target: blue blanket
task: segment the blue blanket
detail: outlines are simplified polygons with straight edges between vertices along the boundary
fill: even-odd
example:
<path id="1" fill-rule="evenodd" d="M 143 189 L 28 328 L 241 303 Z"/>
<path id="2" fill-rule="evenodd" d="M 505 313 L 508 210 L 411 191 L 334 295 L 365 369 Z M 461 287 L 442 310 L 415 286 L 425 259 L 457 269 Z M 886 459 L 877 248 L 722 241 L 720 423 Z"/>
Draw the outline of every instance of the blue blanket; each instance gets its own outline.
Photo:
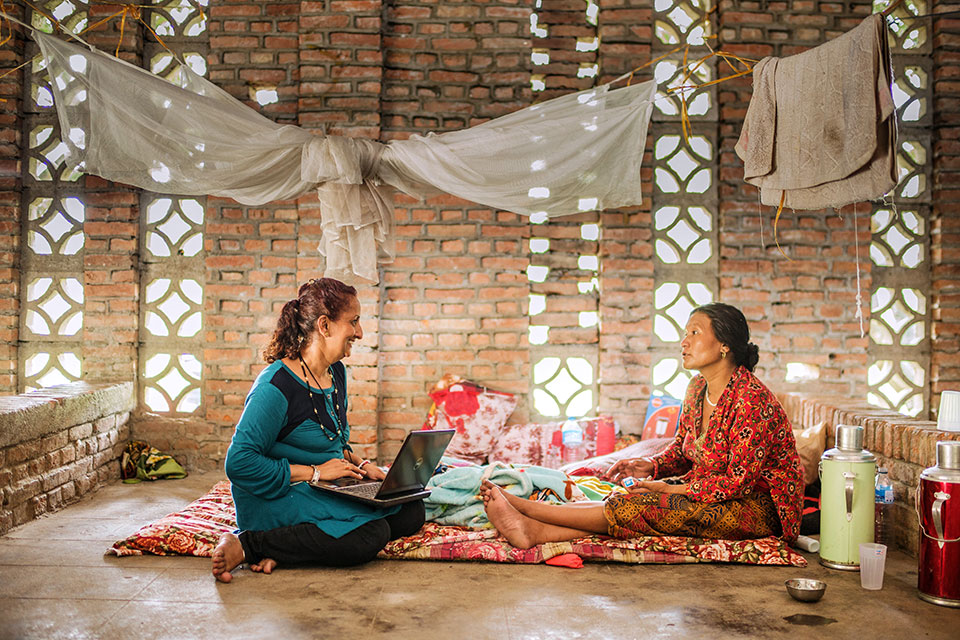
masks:
<path id="1" fill-rule="evenodd" d="M 479 491 L 482 480 L 488 479 L 514 495 L 527 498 L 535 491 L 548 494 L 556 502 L 566 501 L 580 493 L 575 484 L 567 475 L 557 470 L 531 465 L 512 465 L 496 462 L 490 465 L 479 466 L 455 467 L 432 477 L 426 486 L 432 492 L 425 500 L 427 520 L 440 524 L 484 528 L 490 527 Z"/>

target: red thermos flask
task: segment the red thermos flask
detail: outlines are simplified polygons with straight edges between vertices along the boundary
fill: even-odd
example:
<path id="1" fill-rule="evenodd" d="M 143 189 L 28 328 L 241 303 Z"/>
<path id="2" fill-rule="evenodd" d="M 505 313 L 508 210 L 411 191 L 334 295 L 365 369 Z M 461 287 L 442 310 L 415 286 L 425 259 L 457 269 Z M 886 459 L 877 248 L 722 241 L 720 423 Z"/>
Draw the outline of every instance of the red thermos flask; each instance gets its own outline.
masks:
<path id="1" fill-rule="evenodd" d="M 921 473 L 916 502 L 920 528 L 920 536 L 918 566 L 918 595 L 923 600 L 943 606 L 960 607 L 960 441 L 942 441 L 937 443 L 936 454 L 937 466 L 927 468 Z"/>

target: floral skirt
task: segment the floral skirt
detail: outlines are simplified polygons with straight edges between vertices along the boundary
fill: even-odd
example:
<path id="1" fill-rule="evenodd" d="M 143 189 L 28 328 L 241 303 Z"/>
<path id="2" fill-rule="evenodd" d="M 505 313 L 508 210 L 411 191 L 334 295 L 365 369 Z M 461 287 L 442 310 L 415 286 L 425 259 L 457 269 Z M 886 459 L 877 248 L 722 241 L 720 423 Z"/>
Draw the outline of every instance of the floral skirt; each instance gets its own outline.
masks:
<path id="1" fill-rule="evenodd" d="M 768 493 L 757 492 L 743 498 L 714 503 L 693 502 L 684 495 L 656 493 L 636 494 L 619 494 L 611 496 L 606 500 L 604 512 L 608 523 L 609 535 L 619 538 L 664 535 L 734 540 L 760 538 L 772 535 L 780 535 L 781 527 L 775 505 Z"/>

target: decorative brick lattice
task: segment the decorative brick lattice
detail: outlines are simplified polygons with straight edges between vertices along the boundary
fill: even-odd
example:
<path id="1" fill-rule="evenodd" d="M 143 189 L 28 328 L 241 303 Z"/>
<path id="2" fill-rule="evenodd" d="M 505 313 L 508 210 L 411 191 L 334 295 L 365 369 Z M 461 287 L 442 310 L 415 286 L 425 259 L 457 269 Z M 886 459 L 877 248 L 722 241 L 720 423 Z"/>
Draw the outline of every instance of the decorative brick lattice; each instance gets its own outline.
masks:
<path id="1" fill-rule="evenodd" d="M 528 338 L 531 367 L 531 413 L 538 419 L 554 419 L 570 416 L 581 417 L 595 414 L 598 406 L 598 352 L 600 325 L 599 302 L 599 240 L 602 231 L 594 199 L 584 197 L 579 204 L 580 214 L 550 219 L 535 214 L 530 217 L 530 262 L 526 273 L 530 289 L 528 312 L 530 320 Z M 599 67 L 597 56 L 599 45 L 595 3 L 581 4 L 539 3 L 531 15 L 531 32 L 533 36 L 531 86 L 538 100 L 596 86 Z"/>
<path id="2" fill-rule="evenodd" d="M 924 419 L 929 415 L 930 327 L 930 299 L 929 220 L 931 212 L 931 98 L 930 76 L 933 63 L 926 57 L 915 54 L 931 50 L 925 21 L 913 18 L 926 12 L 926 2 L 908 0 L 895 9 L 887 19 L 894 61 L 893 95 L 897 110 L 899 134 L 897 156 L 899 184 L 883 203 L 874 206 L 871 221 L 872 289 L 870 303 L 870 338 L 867 400 L 873 405 Z M 878 11 L 890 4 L 884 0 L 874 0 L 874 10 Z"/>
<path id="3" fill-rule="evenodd" d="M 206 197 L 189 198 L 144 192 L 140 196 L 140 237 L 141 247 L 139 351 L 138 355 L 139 401 L 146 410 L 171 415 L 193 414 L 202 406 L 202 339 L 204 286 L 206 278 L 203 239 Z M 163 44 L 149 34 L 143 46 L 144 67 L 179 85 L 184 63 L 196 74 L 206 74 L 207 32 L 207 0 L 154 0 L 146 19 Z"/>
<path id="4" fill-rule="evenodd" d="M 18 359 L 18 390 L 22 391 L 79 380 L 84 373 L 82 348 L 85 292 L 84 263 L 86 200 L 80 171 L 66 159 L 67 148 L 63 141 L 65 133 L 77 144 L 83 144 L 83 130 L 62 132 L 54 109 L 49 74 L 36 44 L 31 41 L 26 48 L 26 54 L 33 58 L 26 67 L 23 101 L 25 128 L 21 207 L 23 223 L 20 300 L 21 304 Z M 87 26 L 87 2 L 61 0 L 48 0 L 29 12 L 32 25 L 50 34 L 55 27 L 44 14 L 52 16 L 64 29 L 79 33 Z M 85 92 L 68 76 L 54 79 L 72 100 L 85 100 Z"/>
<path id="5" fill-rule="evenodd" d="M 696 45 L 687 54 L 683 51 L 672 53 L 656 64 L 654 73 L 660 84 L 651 130 L 653 137 L 653 209 L 654 279 L 652 361 L 650 372 L 652 394 L 682 398 L 692 373 L 683 369 L 679 353 L 685 325 L 693 308 L 715 300 L 719 294 L 717 241 L 718 201 L 716 178 L 718 128 L 715 86 L 698 89 L 687 88 L 716 78 L 717 67 L 714 59 L 697 60 L 709 51 L 701 46 L 714 29 L 710 18 L 711 0 L 654 3 L 654 15 L 657 38 L 654 42 L 654 56 L 672 51 L 678 45 Z M 684 136 L 682 119 L 685 112 L 692 129 Z"/>

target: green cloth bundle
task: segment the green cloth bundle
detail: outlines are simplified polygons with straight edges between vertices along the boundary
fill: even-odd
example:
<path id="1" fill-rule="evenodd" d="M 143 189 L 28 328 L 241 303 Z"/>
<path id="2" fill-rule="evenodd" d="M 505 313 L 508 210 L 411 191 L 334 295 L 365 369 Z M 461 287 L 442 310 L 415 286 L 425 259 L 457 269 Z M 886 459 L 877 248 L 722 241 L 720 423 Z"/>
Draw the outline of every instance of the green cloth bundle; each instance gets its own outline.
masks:
<path id="1" fill-rule="evenodd" d="M 132 441 L 127 444 L 121 459 L 121 474 L 124 483 L 137 483 L 143 480 L 172 479 L 185 478 L 187 474 L 180 464 L 171 456 L 163 453 L 145 443 L 137 441 Z"/>

